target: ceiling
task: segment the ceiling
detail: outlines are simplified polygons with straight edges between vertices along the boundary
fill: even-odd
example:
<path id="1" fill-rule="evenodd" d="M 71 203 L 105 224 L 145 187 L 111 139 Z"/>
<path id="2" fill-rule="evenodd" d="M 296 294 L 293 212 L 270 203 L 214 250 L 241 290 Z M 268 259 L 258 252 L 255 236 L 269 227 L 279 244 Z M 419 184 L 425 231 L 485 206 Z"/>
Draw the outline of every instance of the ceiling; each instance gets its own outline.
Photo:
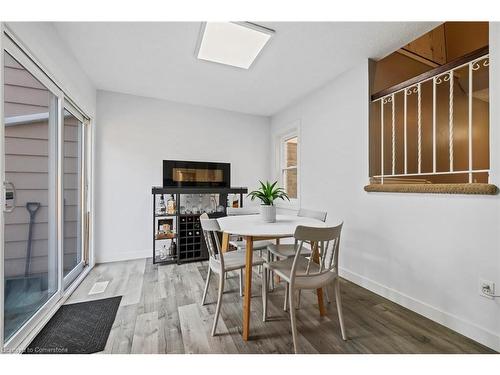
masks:
<path id="1" fill-rule="evenodd" d="M 195 53 L 201 26 L 201 22 L 101 22 L 55 22 L 55 27 L 71 49 L 82 67 L 98 89 L 156 98 L 258 115 L 270 116 L 367 58 L 381 58 L 436 26 L 436 22 L 371 22 L 366 23 L 342 22 L 257 22 L 276 31 L 273 37 L 249 70 L 232 67 L 196 59 Z"/>

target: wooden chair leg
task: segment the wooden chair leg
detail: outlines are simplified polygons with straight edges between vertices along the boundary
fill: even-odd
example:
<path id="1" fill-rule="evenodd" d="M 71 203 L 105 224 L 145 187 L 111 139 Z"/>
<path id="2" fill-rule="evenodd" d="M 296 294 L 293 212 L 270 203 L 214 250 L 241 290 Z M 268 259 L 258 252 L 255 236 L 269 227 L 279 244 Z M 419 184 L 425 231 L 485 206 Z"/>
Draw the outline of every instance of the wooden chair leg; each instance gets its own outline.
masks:
<path id="1" fill-rule="evenodd" d="M 210 281 L 211 271 L 210 265 L 209 267 L 208 265 L 208 270 L 207 275 L 206 282 L 203 294 L 201 305 L 204 305 L 206 300 L 206 297 Z"/>
<path id="2" fill-rule="evenodd" d="M 217 325 L 220 312 L 220 310 L 222 299 L 224 288 L 224 284 L 225 280 L 224 273 L 226 272 L 224 272 L 220 274 L 219 281 L 219 286 L 217 304 L 216 309 L 213 326 L 211 334 L 213 337 L 215 334 Z"/>
<path id="3" fill-rule="evenodd" d="M 287 288 L 287 294 L 289 294 L 289 299 L 291 308 L 290 309 L 290 314 L 291 326 L 293 342 L 294 350 L 295 354 L 299 353 L 298 352 L 297 339 L 296 314 L 296 309 L 294 308 L 295 304 L 295 292 L 294 288 Z"/>
<path id="4" fill-rule="evenodd" d="M 347 337 L 345 331 L 343 315 L 341 298 L 340 289 L 340 282 L 338 278 L 335 281 L 335 296 L 337 308 L 339 319 L 341 329 L 342 339 L 347 341 Z"/>

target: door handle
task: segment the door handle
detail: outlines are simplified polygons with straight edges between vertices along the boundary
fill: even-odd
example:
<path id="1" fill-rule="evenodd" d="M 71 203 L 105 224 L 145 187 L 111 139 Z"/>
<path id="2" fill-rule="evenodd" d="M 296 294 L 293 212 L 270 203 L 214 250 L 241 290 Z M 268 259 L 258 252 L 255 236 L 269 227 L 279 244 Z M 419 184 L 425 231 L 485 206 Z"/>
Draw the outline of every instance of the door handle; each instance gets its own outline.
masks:
<path id="1" fill-rule="evenodd" d="M 4 181 L 5 191 L 4 208 L 4 212 L 9 213 L 13 212 L 16 207 L 16 198 L 17 194 L 16 189 L 14 184 L 8 181 Z M 12 207 L 8 208 L 6 203 L 7 199 L 12 199 Z M 7 192 L 7 190 L 10 186 L 11 193 Z"/>

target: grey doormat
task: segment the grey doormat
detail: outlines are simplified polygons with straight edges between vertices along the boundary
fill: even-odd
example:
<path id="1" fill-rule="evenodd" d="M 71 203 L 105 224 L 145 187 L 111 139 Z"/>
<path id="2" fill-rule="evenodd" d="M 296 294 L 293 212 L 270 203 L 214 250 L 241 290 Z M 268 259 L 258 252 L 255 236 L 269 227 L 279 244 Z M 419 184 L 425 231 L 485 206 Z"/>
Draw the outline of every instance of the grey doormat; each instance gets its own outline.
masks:
<path id="1" fill-rule="evenodd" d="M 104 350 L 113 323 L 122 297 L 114 297 L 86 302 L 64 305 L 55 314 L 35 338 L 24 352 L 24 354 L 86 354 L 98 352 Z"/>

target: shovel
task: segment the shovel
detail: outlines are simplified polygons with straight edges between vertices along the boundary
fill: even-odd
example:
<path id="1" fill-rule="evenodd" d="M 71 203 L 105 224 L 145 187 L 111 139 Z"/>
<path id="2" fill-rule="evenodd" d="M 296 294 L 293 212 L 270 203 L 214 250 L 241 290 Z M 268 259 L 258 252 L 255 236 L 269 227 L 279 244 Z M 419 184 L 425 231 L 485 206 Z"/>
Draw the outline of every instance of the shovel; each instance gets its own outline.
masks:
<path id="1" fill-rule="evenodd" d="M 33 225 L 35 220 L 35 216 L 37 212 L 40 207 L 40 202 L 26 202 L 26 208 L 28 211 L 30 216 L 29 225 L 28 238 L 26 255 L 25 274 L 26 279 L 30 273 L 31 263 L 32 241 L 33 229 Z"/>

